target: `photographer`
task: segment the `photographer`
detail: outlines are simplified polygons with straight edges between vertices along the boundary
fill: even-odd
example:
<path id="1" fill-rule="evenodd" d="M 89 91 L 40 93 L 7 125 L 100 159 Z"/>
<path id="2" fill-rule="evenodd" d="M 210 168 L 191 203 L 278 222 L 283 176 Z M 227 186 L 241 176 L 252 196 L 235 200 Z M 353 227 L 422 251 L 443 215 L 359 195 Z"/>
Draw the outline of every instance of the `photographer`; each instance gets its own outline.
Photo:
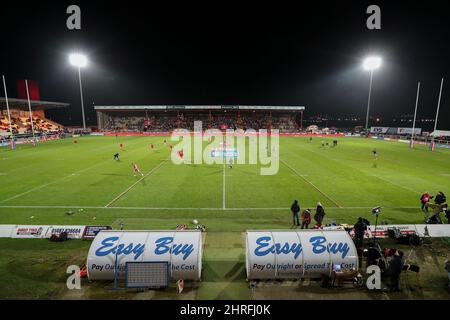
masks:
<path id="1" fill-rule="evenodd" d="M 441 206 L 446 203 L 446 198 L 445 194 L 441 191 L 439 191 L 435 198 L 435 204 L 439 205 L 440 206 Z"/>
<path id="2" fill-rule="evenodd" d="M 368 249 L 364 249 L 363 254 L 363 255 L 366 259 L 367 263 L 367 267 L 373 265 L 379 265 L 379 260 L 382 256 L 378 248 L 374 247 L 369 247 Z"/>
<path id="3" fill-rule="evenodd" d="M 355 245 L 357 249 L 362 249 L 363 247 L 364 234 L 367 229 L 368 224 L 369 224 L 367 220 L 362 218 L 363 217 L 359 217 L 355 225 L 354 226 L 355 235 L 354 240 Z"/>
<path id="4" fill-rule="evenodd" d="M 440 216 L 440 212 L 444 212 L 446 218 L 449 219 L 448 209 L 448 205 L 446 203 L 446 198 L 445 194 L 441 191 L 439 191 L 437 195 L 435 197 L 434 204 L 427 204 L 427 208 L 428 206 L 433 209 L 433 213 L 432 216 L 428 217 L 426 223 L 429 224 L 443 224 L 443 222 Z"/>
<path id="5" fill-rule="evenodd" d="M 388 275 L 389 275 L 391 280 L 390 287 L 390 291 L 393 292 L 398 292 L 400 291 L 399 284 L 399 278 L 401 273 L 403 269 L 403 253 L 398 250 L 397 249 L 394 255 L 389 264 Z"/>

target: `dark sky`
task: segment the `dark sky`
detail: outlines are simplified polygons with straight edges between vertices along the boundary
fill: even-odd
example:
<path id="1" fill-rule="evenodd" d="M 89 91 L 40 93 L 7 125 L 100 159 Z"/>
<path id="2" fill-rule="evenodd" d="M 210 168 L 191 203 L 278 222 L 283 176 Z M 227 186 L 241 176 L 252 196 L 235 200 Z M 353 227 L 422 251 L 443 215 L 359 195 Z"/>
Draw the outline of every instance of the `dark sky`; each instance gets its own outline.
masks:
<path id="1" fill-rule="evenodd" d="M 39 81 L 42 100 L 67 102 L 72 105 L 64 114 L 65 120 L 82 123 L 76 70 L 68 64 L 67 54 L 78 49 L 89 56 L 90 66 L 81 72 L 89 123 L 94 124 L 95 120 L 92 104 L 164 104 L 182 104 L 306 105 L 307 115 L 326 114 L 338 115 L 351 114 L 365 115 L 370 74 L 361 69 L 362 58 L 375 52 L 383 57 L 385 63 L 375 74 L 371 109 L 374 115 L 389 117 L 404 113 L 413 113 L 418 80 L 422 82 L 422 93 L 419 105 L 419 115 L 434 118 L 441 76 L 445 78 L 439 129 L 450 129 L 450 21 L 444 1 L 341 1 L 249 2 L 224 2 L 166 1 L 164 5 L 157 2 L 128 0 L 119 2 L 105 1 L 3 1 L 0 16 L 1 59 L 0 72 L 7 77 L 10 96 L 16 96 L 15 80 L 28 78 Z M 66 7 L 77 3 L 82 9 L 82 31 L 69 31 L 66 27 Z M 366 29 L 366 7 L 371 4 L 380 5 L 382 14 L 382 29 L 373 31 Z"/>

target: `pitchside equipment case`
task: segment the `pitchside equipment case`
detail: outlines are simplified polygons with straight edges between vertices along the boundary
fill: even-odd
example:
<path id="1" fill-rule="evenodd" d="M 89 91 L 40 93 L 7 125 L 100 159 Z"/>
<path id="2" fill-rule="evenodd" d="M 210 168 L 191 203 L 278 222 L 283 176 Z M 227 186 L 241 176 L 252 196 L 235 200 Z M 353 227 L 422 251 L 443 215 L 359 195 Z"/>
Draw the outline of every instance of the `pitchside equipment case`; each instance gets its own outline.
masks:
<path id="1" fill-rule="evenodd" d="M 93 241 L 89 250 L 87 261 L 88 273 L 89 280 L 113 280 L 115 276 L 119 279 L 126 279 L 126 262 L 168 262 L 170 271 L 170 278 L 173 280 L 200 280 L 202 268 L 202 233 L 200 230 L 168 231 L 136 231 L 102 230 L 97 235 Z M 113 271 L 117 268 L 117 272 Z"/>
<path id="2" fill-rule="evenodd" d="M 251 280 L 266 279 L 288 279 L 311 278 L 326 276 L 330 277 L 333 270 L 338 265 L 340 269 L 353 270 L 358 270 L 358 257 L 355 245 L 347 231 L 321 230 L 273 230 L 271 231 L 247 231 L 246 240 L 246 263 L 247 279 Z"/>

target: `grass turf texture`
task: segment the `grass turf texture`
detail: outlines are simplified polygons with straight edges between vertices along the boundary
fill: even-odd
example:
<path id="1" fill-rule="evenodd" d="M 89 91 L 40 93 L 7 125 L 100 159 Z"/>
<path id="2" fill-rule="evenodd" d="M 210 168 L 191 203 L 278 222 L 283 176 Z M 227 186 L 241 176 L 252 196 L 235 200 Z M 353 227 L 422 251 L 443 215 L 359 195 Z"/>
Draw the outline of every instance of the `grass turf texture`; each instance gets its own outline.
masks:
<path id="1" fill-rule="evenodd" d="M 359 216 L 364 216 L 373 222 L 370 207 L 381 205 L 383 209 L 380 220 L 387 220 L 391 223 L 422 223 L 424 218 L 419 206 L 418 199 L 423 191 L 448 193 L 450 170 L 450 151 L 442 149 L 432 152 L 419 145 L 412 151 L 407 144 L 356 138 L 339 138 L 338 147 L 321 147 L 321 141 L 333 141 L 323 138 L 280 138 L 280 165 L 278 174 L 273 176 L 261 176 L 257 165 L 236 165 L 231 169 L 222 165 L 174 165 L 169 160 L 169 148 L 163 144 L 163 137 L 83 137 L 75 144 L 69 139 L 42 143 L 36 148 L 20 144 L 14 152 L 3 148 L 0 152 L 0 174 L 2 181 L 0 188 L 0 224 L 51 224 L 72 225 L 107 224 L 117 228 L 123 222 L 126 229 L 172 229 L 178 224 L 191 222 L 195 218 L 208 229 L 204 254 L 204 280 L 195 292 L 195 298 L 250 298 L 245 282 L 243 232 L 247 229 L 272 229 L 289 228 L 292 222 L 289 207 L 294 199 L 299 199 L 302 208 L 312 207 L 321 200 L 326 212 L 325 222 L 354 223 Z M 0 298 L 48 298 L 59 297 L 66 278 L 65 269 L 71 261 L 81 264 L 89 248 L 89 241 L 73 241 L 62 244 L 51 243 L 46 240 L 22 240 L 0 239 L 0 280 L 11 283 L 0 290 Z M 83 297 L 102 298 L 104 293 L 98 285 L 92 285 L 92 290 Z M 137 162 L 146 178 L 133 177 L 131 162 Z M 379 160 L 373 160 L 371 151 L 376 146 Z M 121 162 L 112 159 L 115 152 L 120 152 Z M 119 151 L 119 143 L 124 143 L 125 151 Z M 66 211 L 73 211 L 74 215 L 65 215 Z M 155 144 L 155 149 L 150 149 L 150 143 Z"/>

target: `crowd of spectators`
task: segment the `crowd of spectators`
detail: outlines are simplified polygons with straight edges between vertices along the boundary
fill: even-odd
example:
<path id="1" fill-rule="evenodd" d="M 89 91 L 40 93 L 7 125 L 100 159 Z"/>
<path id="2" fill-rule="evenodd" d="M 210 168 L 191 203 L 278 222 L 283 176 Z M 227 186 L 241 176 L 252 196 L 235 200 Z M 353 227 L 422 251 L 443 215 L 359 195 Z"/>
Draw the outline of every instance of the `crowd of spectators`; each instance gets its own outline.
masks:
<path id="1" fill-rule="evenodd" d="M 11 117 L 11 126 L 7 116 L 0 116 L 0 135 L 4 136 L 6 135 L 10 135 L 11 128 L 14 135 L 31 134 L 34 125 L 34 132 L 40 134 L 47 133 L 45 134 L 53 133 L 57 133 L 62 132 L 63 128 L 55 123 L 49 120 L 37 117 L 33 117 L 33 127 L 31 123 L 31 119 L 28 117 Z"/>
<path id="2" fill-rule="evenodd" d="M 300 127 L 297 122 L 296 113 L 271 113 L 273 114 L 258 112 L 250 112 L 238 114 L 231 112 L 210 113 L 200 112 L 196 113 L 192 112 L 167 112 L 147 114 L 131 113 L 121 113 L 106 114 L 102 129 L 106 131 L 169 132 L 175 129 L 180 128 L 190 130 L 194 130 L 194 121 L 202 121 L 203 129 L 213 128 L 220 129 L 252 129 L 256 130 L 265 129 L 278 129 L 282 132 L 298 132 Z"/>

